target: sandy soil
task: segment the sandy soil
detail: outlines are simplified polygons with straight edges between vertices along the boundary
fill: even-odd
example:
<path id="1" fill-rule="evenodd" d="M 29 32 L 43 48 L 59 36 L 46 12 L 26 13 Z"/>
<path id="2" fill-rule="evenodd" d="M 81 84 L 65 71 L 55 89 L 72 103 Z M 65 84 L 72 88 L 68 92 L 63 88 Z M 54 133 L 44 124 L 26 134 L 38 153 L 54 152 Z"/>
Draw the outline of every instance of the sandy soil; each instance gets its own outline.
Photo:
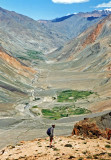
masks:
<path id="1" fill-rule="evenodd" d="M 98 159 L 104 159 L 110 160 L 111 158 L 111 140 L 107 140 L 102 138 L 96 139 L 92 139 L 74 136 L 70 137 L 66 137 L 60 136 L 62 137 L 55 137 L 53 145 L 54 145 L 51 149 L 49 146 L 49 139 L 48 137 L 44 139 L 36 139 L 32 141 L 23 141 L 19 143 L 14 146 L 8 146 L 0 151 L 0 160 L 59 160 L 66 160 L 70 159 L 77 160 Z"/>

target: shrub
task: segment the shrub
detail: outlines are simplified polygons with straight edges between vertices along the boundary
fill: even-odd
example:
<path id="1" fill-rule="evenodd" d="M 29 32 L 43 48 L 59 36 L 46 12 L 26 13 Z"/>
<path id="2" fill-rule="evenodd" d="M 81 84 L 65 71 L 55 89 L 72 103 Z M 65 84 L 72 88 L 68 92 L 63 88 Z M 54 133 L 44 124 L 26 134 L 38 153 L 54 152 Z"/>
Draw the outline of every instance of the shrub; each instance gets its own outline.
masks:
<path id="1" fill-rule="evenodd" d="M 72 147 L 72 145 L 70 144 L 66 144 L 65 147 Z"/>
<path id="2" fill-rule="evenodd" d="M 107 155 L 111 157 L 111 153 L 107 153 L 109 154 Z"/>
<path id="3" fill-rule="evenodd" d="M 83 160 L 83 158 L 81 157 L 77 160 Z"/>
<path id="4" fill-rule="evenodd" d="M 55 148 L 52 149 L 55 151 L 59 151 L 59 149 Z"/>
<path id="5" fill-rule="evenodd" d="M 105 145 L 106 148 L 111 148 L 111 146 L 109 145 Z"/>
<path id="6" fill-rule="evenodd" d="M 34 106 L 31 108 L 38 108 L 38 106 Z"/>
<path id="7" fill-rule="evenodd" d="M 72 159 L 76 157 L 73 156 L 71 156 L 67 159 Z"/>

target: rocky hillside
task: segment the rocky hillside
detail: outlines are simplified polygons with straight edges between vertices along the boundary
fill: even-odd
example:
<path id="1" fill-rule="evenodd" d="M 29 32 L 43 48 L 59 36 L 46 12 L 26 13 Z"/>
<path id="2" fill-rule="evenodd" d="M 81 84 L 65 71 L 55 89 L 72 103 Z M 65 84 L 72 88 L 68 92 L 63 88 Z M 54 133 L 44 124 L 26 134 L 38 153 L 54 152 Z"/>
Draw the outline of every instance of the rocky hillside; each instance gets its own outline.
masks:
<path id="1" fill-rule="evenodd" d="M 0 74 L 1 72 L 0 79 L 0 116 L 2 113 L 2 116 L 8 115 L 15 114 L 14 105 L 18 103 L 23 100 L 28 99 L 30 94 L 30 90 L 32 89 L 32 82 L 31 82 L 34 77 L 34 76 L 36 73 L 36 71 L 34 69 L 27 66 L 23 64 L 17 60 L 13 57 L 8 54 L 3 48 L 0 48 Z"/>
<path id="2" fill-rule="evenodd" d="M 51 159 L 53 160 L 62 159 L 66 160 L 70 159 L 75 160 L 79 160 L 94 159 L 92 160 L 99 159 L 105 159 L 110 160 L 111 156 L 111 142 L 103 138 L 96 139 L 92 139 L 74 136 L 70 137 L 65 137 L 61 136 L 63 137 L 55 137 L 54 142 L 54 147 L 50 148 L 49 145 L 49 138 L 41 139 L 36 139 L 32 141 L 22 141 L 14 146 L 10 145 L 0 151 L 0 159 L 3 160 L 7 160 L 5 159 L 12 160 L 43 160 L 43 159 L 47 160 Z"/>
<path id="3" fill-rule="evenodd" d="M 90 28 L 68 43 L 65 46 L 61 47 L 51 54 L 49 54 L 49 57 L 54 60 L 59 61 L 70 61 L 70 65 L 68 67 L 73 69 L 76 71 L 90 72 L 94 71 L 98 72 L 106 71 L 110 71 L 110 64 L 111 66 L 110 58 L 111 44 L 111 16 L 108 16 L 108 17 L 102 20 L 97 24 Z M 107 77 L 108 79 L 110 78 L 110 74 L 109 73 Z"/>
<path id="4" fill-rule="evenodd" d="M 99 62 L 100 57 L 106 56 L 107 57 L 110 50 L 110 46 L 111 30 L 110 24 L 111 16 L 108 16 L 92 27 L 91 27 L 81 34 L 76 38 L 72 40 L 64 46 L 58 49 L 53 53 L 48 56 L 51 56 L 54 60 L 54 58 L 59 61 L 63 60 L 67 60 L 72 61 L 70 60 L 76 61 L 77 64 L 78 62 L 78 67 L 80 67 L 79 62 L 82 58 L 82 60 L 84 63 L 86 58 L 87 60 L 87 62 L 89 62 L 85 64 L 90 66 L 90 69 L 93 69 L 93 65 L 92 67 L 89 65 L 94 63 L 91 61 L 96 61 L 98 59 Z M 85 67 L 86 68 L 87 67 L 83 66 L 83 71 Z M 98 69 L 100 69 L 99 67 Z M 97 59 L 96 58 L 97 56 Z M 87 69 L 88 71 L 88 68 Z"/>
<path id="5" fill-rule="evenodd" d="M 45 26 L 34 20 L 26 16 L 19 14 L 15 12 L 6 10 L 2 8 L 0 8 L 0 42 L 1 46 L 14 55 L 23 55 L 23 53 L 27 53 L 27 50 L 33 50 L 45 52 L 49 51 L 60 46 L 60 44 L 64 44 L 65 41 L 67 41 L 67 37 L 66 37 L 60 33 L 58 35 L 57 31 L 51 30 L 50 30 Z M 59 40 L 59 44 L 58 42 Z"/>

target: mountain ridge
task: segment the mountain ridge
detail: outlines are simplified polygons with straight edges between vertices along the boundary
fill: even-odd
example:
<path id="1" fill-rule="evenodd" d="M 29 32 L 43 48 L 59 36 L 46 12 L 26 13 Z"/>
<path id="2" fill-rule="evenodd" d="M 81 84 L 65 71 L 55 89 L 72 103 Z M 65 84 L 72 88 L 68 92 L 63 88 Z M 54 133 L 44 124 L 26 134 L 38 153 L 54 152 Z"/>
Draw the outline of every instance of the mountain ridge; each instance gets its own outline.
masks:
<path id="1" fill-rule="evenodd" d="M 105 33 L 106 32 L 104 31 L 108 29 L 106 28 L 104 27 L 106 24 L 104 23 L 110 23 L 111 15 L 109 15 L 109 16 L 101 20 L 91 27 L 90 27 L 85 31 L 82 33 L 77 37 L 73 39 L 68 43 L 66 45 L 66 49 L 67 47 L 68 49 L 69 47 L 70 52 L 68 52 L 68 57 L 70 57 L 71 51 L 73 55 L 74 51 L 76 54 L 76 52 L 80 52 L 81 50 L 85 48 L 92 43 L 93 44 L 97 39 L 98 37 L 100 40 L 101 35 L 103 37 L 101 38 L 107 37 L 107 32 Z M 63 48 L 65 48 L 65 46 L 63 46 L 57 49 L 57 55 L 59 50 L 60 51 L 61 50 L 62 52 L 60 53 L 64 53 L 65 55 L 64 51 L 62 50 L 67 50 L 65 51 L 66 53 L 67 51 L 68 50 Z M 51 54 L 53 55 L 55 54 L 56 56 L 56 51 Z M 108 28 L 110 32 L 110 27 L 110 25 L 109 28 Z M 105 30 L 104 29 L 103 31 L 103 27 L 105 28 Z M 70 50 L 71 47 L 72 47 L 72 50 Z M 71 44 L 72 42 L 72 46 L 69 46 L 71 45 Z M 101 33 L 102 32 L 104 33 Z M 60 57 L 60 54 L 59 55 Z"/>
<path id="2" fill-rule="evenodd" d="M 94 17 L 95 18 L 103 16 L 104 17 L 105 16 L 109 16 L 107 15 L 111 14 L 111 10 L 109 9 L 106 9 L 102 10 L 96 10 L 89 12 L 83 12 L 75 13 L 60 17 L 50 20 L 46 20 L 40 19 L 42 20 L 36 20 L 41 23 L 54 22 L 58 22 L 63 21 L 75 15 L 78 15 L 84 17 L 88 17 L 86 18 L 90 17 Z"/>
<path id="3" fill-rule="evenodd" d="M 99 21 L 102 17 L 87 19 L 87 17 L 82 16 L 74 14 L 63 17 L 57 19 L 58 23 L 55 22 L 56 20 L 51 20 L 54 21 L 54 22 L 48 21 L 47 21 L 44 23 L 39 22 L 41 21 L 36 21 L 31 18 L 28 17 L 21 14 L 19 14 L 13 11 L 9 11 L 2 8 L 0 8 L 0 27 L 1 37 L 0 42 L 3 48 L 4 48 L 8 51 L 13 54 L 24 54 L 28 48 L 30 50 L 40 51 L 44 53 L 48 53 L 49 52 L 53 49 L 57 49 L 59 47 L 63 45 L 67 42 L 72 38 L 75 37 L 83 31 L 95 23 Z M 73 28 L 77 28 L 78 24 L 82 25 L 80 26 L 76 32 L 75 32 Z M 50 23 L 48 25 L 46 22 Z M 12 45 L 12 47 L 9 46 Z"/>

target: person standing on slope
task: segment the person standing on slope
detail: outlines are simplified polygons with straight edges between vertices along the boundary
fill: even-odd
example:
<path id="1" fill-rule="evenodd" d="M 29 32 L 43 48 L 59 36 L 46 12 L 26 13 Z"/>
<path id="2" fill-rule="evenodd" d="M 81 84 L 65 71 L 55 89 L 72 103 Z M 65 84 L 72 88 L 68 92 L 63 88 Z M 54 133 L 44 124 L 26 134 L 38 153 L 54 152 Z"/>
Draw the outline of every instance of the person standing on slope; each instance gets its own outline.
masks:
<path id="1" fill-rule="evenodd" d="M 52 125 L 52 127 L 48 128 L 47 133 L 50 138 L 50 147 L 52 147 L 52 143 L 54 136 L 54 131 L 55 125 Z"/>

